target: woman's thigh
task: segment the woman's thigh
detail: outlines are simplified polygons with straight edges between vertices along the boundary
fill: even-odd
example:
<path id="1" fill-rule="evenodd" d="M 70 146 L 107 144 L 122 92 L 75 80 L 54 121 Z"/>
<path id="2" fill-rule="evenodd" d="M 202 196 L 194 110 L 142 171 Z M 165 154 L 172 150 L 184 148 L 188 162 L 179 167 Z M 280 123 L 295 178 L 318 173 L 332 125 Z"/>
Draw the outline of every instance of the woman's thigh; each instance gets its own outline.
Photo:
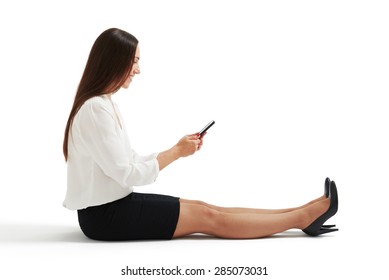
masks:
<path id="1" fill-rule="evenodd" d="M 180 200 L 180 212 L 175 232 L 174 233 L 173 238 L 177 237 L 181 237 L 187 235 L 195 233 L 214 234 L 214 229 L 218 220 L 220 213 L 216 210 L 206 206 L 207 205 L 197 201 L 193 201 L 193 203 L 188 202 L 188 200 Z"/>

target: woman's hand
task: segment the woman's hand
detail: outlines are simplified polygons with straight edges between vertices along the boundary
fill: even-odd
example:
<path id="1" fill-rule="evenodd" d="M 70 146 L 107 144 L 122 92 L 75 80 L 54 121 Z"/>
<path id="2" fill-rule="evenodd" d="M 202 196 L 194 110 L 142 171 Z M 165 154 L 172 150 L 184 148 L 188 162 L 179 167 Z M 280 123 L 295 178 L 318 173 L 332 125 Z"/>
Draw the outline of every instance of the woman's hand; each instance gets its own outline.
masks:
<path id="1" fill-rule="evenodd" d="M 201 137 L 199 133 L 194 133 L 196 134 L 187 135 L 181 138 L 175 147 L 178 151 L 178 153 L 181 157 L 185 157 L 193 154 L 197 151 L 201 149 L 203 143 L 203 139 L 204 133 Z"/>
<path id="2" fill-rule="evenodd" d="M 203 138 L 206 133 L 204 133 L 201 137 L 199 133 L 194 133 L 196 134 L 187 135 L 181 138 L 178 143 L 168 150 L 160 153 L 157 158 L 159 165 L 159 169 L 161 170 L 174 161 L 181 157 L 186 157 L 195 153 L 195 152 L 200 150 L 203 144 Z"/>

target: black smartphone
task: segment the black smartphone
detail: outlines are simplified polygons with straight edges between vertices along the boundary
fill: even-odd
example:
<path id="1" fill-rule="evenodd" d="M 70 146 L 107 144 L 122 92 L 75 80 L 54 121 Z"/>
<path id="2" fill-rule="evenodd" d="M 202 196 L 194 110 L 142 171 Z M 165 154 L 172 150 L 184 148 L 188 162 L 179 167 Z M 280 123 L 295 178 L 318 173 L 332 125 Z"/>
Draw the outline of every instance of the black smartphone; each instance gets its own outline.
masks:
<path id="1" fill-rule="evenodd" d="M 211 126 L 215 124 L 215 121 L 212 121 L 210 122 L 199 132 L 200 136 L 204 136 L 203 135 Z"/>

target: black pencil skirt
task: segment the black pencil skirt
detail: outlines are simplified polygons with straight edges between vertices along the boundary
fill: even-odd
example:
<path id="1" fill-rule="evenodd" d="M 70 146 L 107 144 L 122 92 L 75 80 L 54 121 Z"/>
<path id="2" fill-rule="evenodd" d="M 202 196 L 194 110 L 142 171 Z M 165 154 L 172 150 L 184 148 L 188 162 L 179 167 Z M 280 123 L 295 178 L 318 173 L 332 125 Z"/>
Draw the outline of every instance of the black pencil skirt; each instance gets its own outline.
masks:
<path id="1" fill-rule="evenodd" d="M 141 240 L 150 239 L 163 239 L 168 240 L 172 239 L 174 233 L 177 225 L 180 209 L 179 197 L 155 194 L 133 193 L 121 199 L 102 205 L 89 207 L 78 211 L 78 218 L 80 227 L 84 234 L 91 239 L 109 241 Z"/>

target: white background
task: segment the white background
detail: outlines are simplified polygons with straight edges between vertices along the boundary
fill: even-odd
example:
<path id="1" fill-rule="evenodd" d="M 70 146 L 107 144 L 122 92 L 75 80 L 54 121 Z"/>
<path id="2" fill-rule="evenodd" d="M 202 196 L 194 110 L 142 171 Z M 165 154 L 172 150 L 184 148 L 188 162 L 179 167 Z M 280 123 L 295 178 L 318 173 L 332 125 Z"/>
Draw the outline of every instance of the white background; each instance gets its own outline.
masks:
<path id="1" fill-rule="evenodd" d="M 374 279 L 388 274 L 378 253 L 387 249 L 387 209 L 385 192 L 389 185 L 388 172 L 389 150 L 388 146 L 389 8 L 386 1 L 131 1 L 21 1 L 3 2 L 0 6 L 0 75 L 1 79 L 0 142 L 1 185 L 0 194 L 0 279 L 125 279 L 120 274 L 121 268 L 144 266 L 149 268 L 172 267 L 212 269 L 216 266 L 267 266 L 269 279 L 321 279 L 362 276 Z M 129 89 L 120 91 L 115 97 L 126 122 L 134 148 L 141 154 L 169 149 L 182 135 L 196 132 L 212 119 L 217 122 L 207 134 L 203 150 L 192 157 L 179 160 L 162 172 L 155 184 L 140 188 L 135 191 L 164 193 L 225 206 L 240 206 L 264 208 L 280 208 L 297 206 L 323 194 L 324 179 L 328 176 L 337 182 L 340 200 L 339 213 L 330 220 L 340 228 L 339 232 L 311 239 L 295 229 L 270 238 L 252 240 L 221 240 L 198 236 L 170 241 L 104 243 L 87 240 L 79 230 L 75 213 L 61 207 L 66 188 L 66 166 L 62 154 L 63 132 L 77 86 L 91 47 L 98 34 L 111 27 L 118 27 L 135 35 L 140 41 L 142 74 L 135 78 Z M 218 279 L 210 274 L 206 277 L 178 277 L 169 279 Z M 255 279 L 248 276 L 232 276 L 226 279 Z M 150 277 L 132 277 L 132 279 L 150 279 Z"/>

